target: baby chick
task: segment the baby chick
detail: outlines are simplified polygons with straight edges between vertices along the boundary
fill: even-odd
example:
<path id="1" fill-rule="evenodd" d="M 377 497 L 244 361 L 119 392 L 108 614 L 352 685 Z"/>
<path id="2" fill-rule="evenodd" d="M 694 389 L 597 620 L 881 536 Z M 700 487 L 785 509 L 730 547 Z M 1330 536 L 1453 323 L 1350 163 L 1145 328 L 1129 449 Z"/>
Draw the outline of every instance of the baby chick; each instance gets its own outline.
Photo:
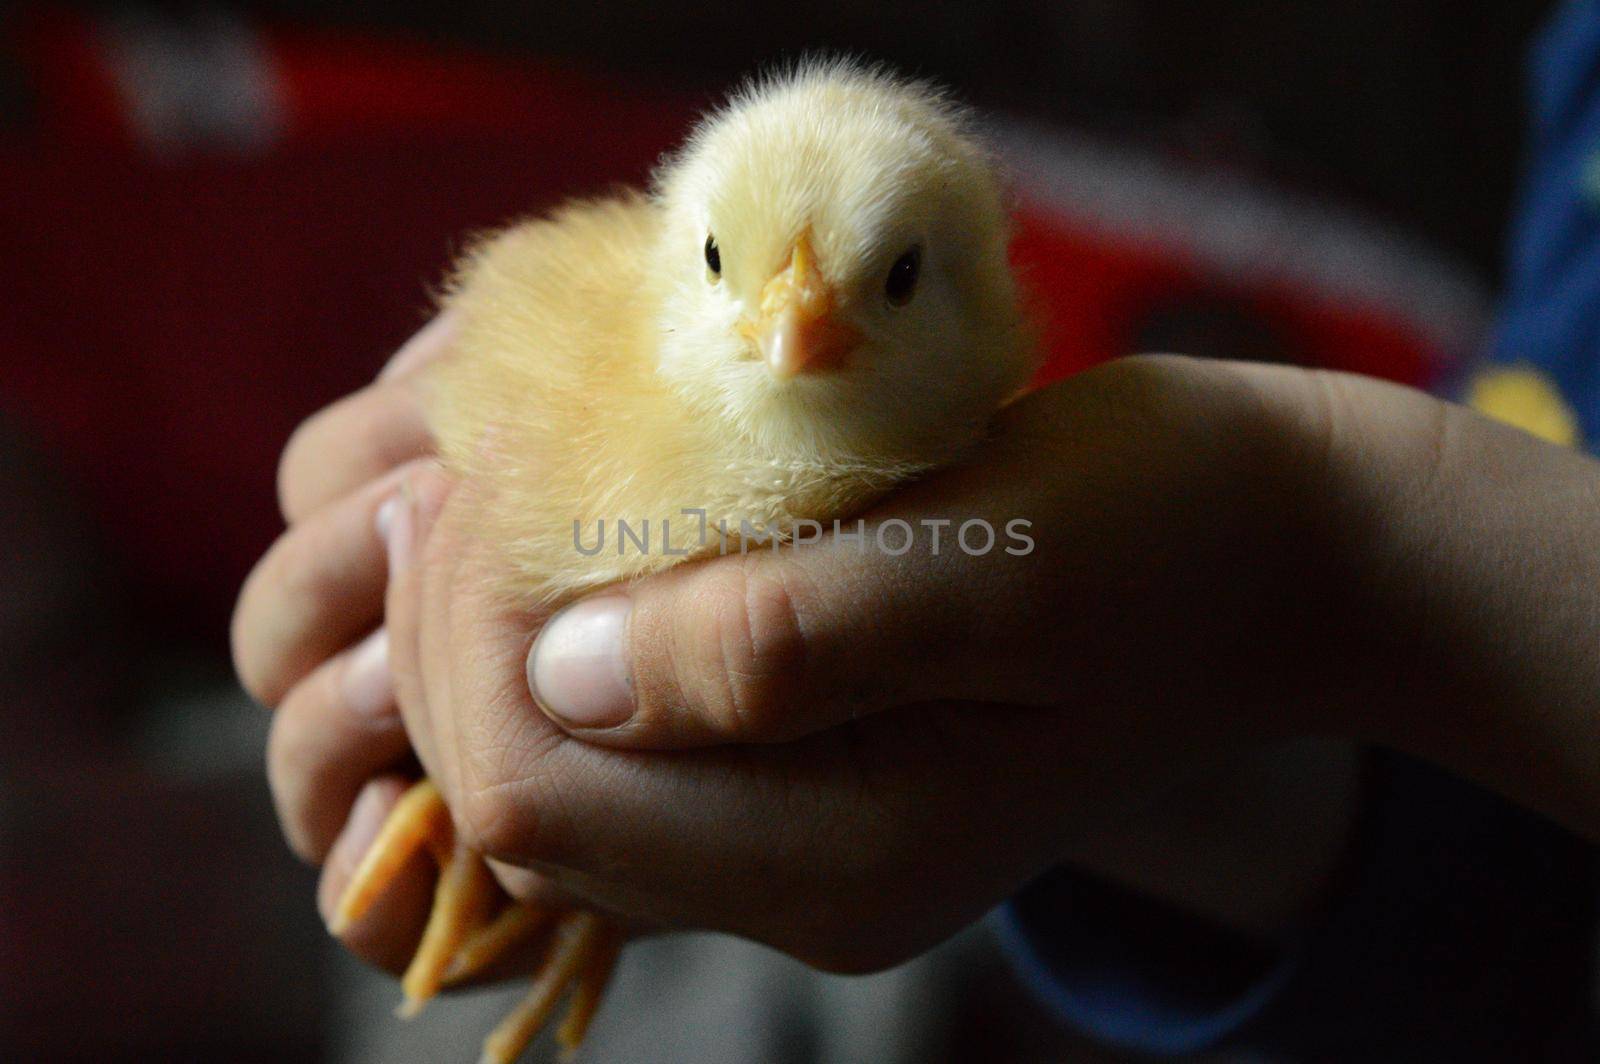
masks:
<path id="1" fill-rule="evenodd" d="M 700 123 L 682 150 L 662 164 L 652 191 L 576 203 L 498 234 L 465 257 L 446 301 L 461 320 L 456 347 L 429 378 L 429 419 L 449 468 L 485 489 L 482 535 L 504 549 L 504 591 L 531 605 L 555 607 L 592 588 L 666 568 L 690 554 L 727 549 L 722 533 L 792 532 L 798 521 L 845 517 L 895 485 L 956 457 L 1027 380 L 1036 358 L 1007 259 L 1008 221 L 1000 182 L 965 113 L 936 91 L 849 63 L 828 61 L 754 81 Z M 432 919 L 404 985 L 414 1007 L 449 979 L 476 971 L 537 927 L 540 914 L 513 904 L 485 923 L 493 887 L 481 858 L 455 846 L 437 792 L 423 780 L 391 818 L 341 902 L 340 920 L 355 919 L 415 848 L 431 845 L 444 866 Z M 511 1062 L 538 1031 L 569 983 L 577 986 L 561 1041 L 575 1046 L 604 986 L 617 933 L 590 913 L 563 916 L 533 993 L 487 1042 L 484 1059 Z M 594 532 L 620 522 L 657 540 L 593 550 Z"/>

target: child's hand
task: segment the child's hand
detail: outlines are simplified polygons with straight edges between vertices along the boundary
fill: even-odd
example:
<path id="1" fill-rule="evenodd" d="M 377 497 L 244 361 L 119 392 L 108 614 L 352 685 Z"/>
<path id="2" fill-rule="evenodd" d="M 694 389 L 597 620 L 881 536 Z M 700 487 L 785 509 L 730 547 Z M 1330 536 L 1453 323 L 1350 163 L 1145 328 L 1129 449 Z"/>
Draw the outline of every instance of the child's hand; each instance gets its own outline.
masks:
<path id="1" fill-rule="evenodd" d="M 827 968 L 866 969 L 902 959 L 948 935 L 1047 866 L 1096 847 L 1159 797 L 1254 742 L 1344 724 L 1332 696 L 1358 690 L 1322 660 L 1325 625 L 1359 631 L 1354 599 L 1335 586 L 1319 534 L 1320 426 L 1285 416 L 1301 397 L 1290 378 L 1182 360 L 1138 360 L 1087 375 L 1013 407 L 980 455 L 889 500 L 868 525 L 896 517 L 925 532 L 917 549 L 898 556 L 841 542 L 699 562 L 581 604 L 559 618 L 533 655 L 535 681 L 551 710 L 624 711 L 622 723 L 567 733 L 537 708 L 526 680 L 530 642 L 545 618 L 509 608 L 492 594 L 495 550 L 472 533 L 480 489 L 426 470 L 413 475 L 390 530 L 392 577 L 387 606 L 395 678 L 410 737 L 470 844 L 595 906 L 644 923 L 719 928 L 759 939 Z M 996 529 L 996 544 L 980 554 L 960 550 L 957 528 L 977 518 Z M 1007 524 L 1024 520 L 1033 550 L 1008 554 Z M 923 521 L 953 520 L 935 556 Z M 645 755 L 614 747 L 715 747 Z M 1346 669 L 1367 646 L 1354 638 L 1344 645 Z M 412 932 L 397 926 L 395 949 L 403 953 Z"/>
<path id="2" fill-rule="evenodd" d="M 899 959 L 949 933 L 1050 863 L 1104 857 L 1150 804 L 1237 751 L 1284 736 L 1326 733 L 1389 743 L 1454 766 L 1592 832 L 1600 822 L 1598 765 L 1600 480 L 1595 463 L 1406 389 L 1337 374 L 1147 358 L 1088 373 L 1016 405 L 974 460 L 895 496 L 868 522 L 952 520 L 938 557 L 926 541 L 899 557 L 839 542 L 697 563 L 574 606 L 529 650 L 544 619 L 504 608 L 478 578 L 495 558 L 467 532 L 477 498 L 430 467 L 408 470 L 390 530 L 392 664 L 411 741 L 472 844 L 527 871 L 504 876 L 519 893 L 557 885 L 583 901 L 641 921 L 731 929 L 830 967 L 865 968 Z M 353 724 L 349 655 L 327 658 L 376 620 L 384 567 L 370 523 L 386 485 L 360 489 L 297 523 L 246 590 L 237 627 L 241 675 L 268 702 L 293 687 L 275 728 L 271 773 L 288 834 L 314 860 L 325 852 L 358 786 L 405 755 L 391 716 L 388 746 Z M 414 909 L 402 898 L 366 922 L 353 946 L 379 961 L 407 955 L 425 902 L 419 877 Z M 383 781 L 336 846 L 322 892 L 333 897 L 392 799 Z M 979 517 L 1001 535 L 981 556 L 951 548 L 950 530 Z M 1005 527 L 1026 519 L 1031 552 L 1006 554 Z"/>
<path id="3" fill-rule="evenodd" d="M 289 527 L 246 580 L 235 614 L 232 633 L 235 663 L 242 682 L 255 698 L 276 711 L 267 760 L 273 795 L 291 847 L 305 859 L 348 874 L 403 788 L 403 778 L 392 773 L 412 758 L 394 699 L 382 613 L 387 574 L 383 543 L 375 523 L 381 507 L 394 497 L 406 474 L 434 452 L 414 387 L 416 371 L 448 349 L 451 322 L 443 316 L 408 341 L 373 384 L 319 412 L 303 424 L 287 445 L 279 470 L 280 505 Z M 432 871 L 420 862 L 348 941 L 360 954 L 387 967 L 403 967 L 410 952 L 385 952 L 392 937 L 363 938 L 368 927 L 420 926 L 427 913 Z M 323 910 L 329 912 L 333 898 L 322 898 Z"/>

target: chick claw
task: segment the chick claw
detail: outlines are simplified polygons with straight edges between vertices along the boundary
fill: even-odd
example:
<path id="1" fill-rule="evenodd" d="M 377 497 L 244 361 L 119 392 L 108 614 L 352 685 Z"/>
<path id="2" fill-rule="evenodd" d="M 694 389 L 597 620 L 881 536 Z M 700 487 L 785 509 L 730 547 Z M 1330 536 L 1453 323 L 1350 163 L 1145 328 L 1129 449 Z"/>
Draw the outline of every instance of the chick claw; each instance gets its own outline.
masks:
<path id="1" fill-rule="evenodd" d="M 491 922 L 475 931 L 462 942 L 444 973 L 445 985 L 452 985 L 477 976 L 498 960 L 542 930 L 552 915 L 549 911 L 528 903 L 513 903 L 505 908 Z"/>
<path id="2" fill-rule="evenodd" d="M 562 917 L 555 930 L 548 954 L 526 997 L 485 1040 L 480 1064 L 513 1064 L 548 1021 L 566 987 L 583 974 L 598 947 L 602 947 L 607 930 L 600 916 L 586 912 L 571 912 Z M 575 998 L 562 1030 L 572 1026 L 580 1040 L 610 969 L 609 963 L 601 974 L 600 989 Z M 568 1046 L 564 1038 L 563 1047 L 568 1054 L 576 1049 L 576 1041 Z"/>
<path id="3" fill-rule="evenodd" d="M 426 844 L 437 857 L 449 852 L 453 833 L 449 814 L 435 785 L 427 778 L 409 788 L 397 803 L 359 864 L 337 905 L 328 929 L 337 937 L 366 913 L 413 855 Z"/>
<path id="4" fill-rule="evenodd" d="M 419 946 L 402 979 L 405 999 L 396 1012 L 403 1018 L 413 1017 L 436 994 L 445 981 L 447 971 L 470 935 L 482 924 L 493 900 L 496 888 L 491 873 L 481 857 L 458 844 L 442 867 L 429 919 Z"/>
<path id="5" fill-rule="evenodd" d="M 603 923 L 597 935 L 597 940 L 584 961 L 568 1006 L 568 1011 L 556 1033 L 562 1061 L 569 1061 L 574 1058 L 597 1011 L 614 969 L 622 942 L 620 930 L 614 924 Z"/>
<path id="6" fill-rule="evenodd" d="M 441 866 L 427 928 L 401 983 L 406 997 L 396 1013 L 404 1018 L 414 1017 L 441 987 L 473 978 L 540 932 L 555 914 L 529 903 L 510 902 L 492 919 L 487 918 L 498 891 L 483 857 L 455 842 L 451 818 L 434 783 L 423 778 L 401 797 L 358 867 L 337 906 L 329 927 L 337 936 L 367 912 L 412 856 L 426 846 Z M 571 1001 L 556 1036 L 565 1061 L 574 1056 L 600 1003 L 622 942 L 619 928 L 593 913 L 570 912 L 560 915 L 541 966 L 525 999 L 485 1040 L 482 1060 L 494 1064 L 512 1064 L 545 1026 L 564 992 L 572 987 Z"/>

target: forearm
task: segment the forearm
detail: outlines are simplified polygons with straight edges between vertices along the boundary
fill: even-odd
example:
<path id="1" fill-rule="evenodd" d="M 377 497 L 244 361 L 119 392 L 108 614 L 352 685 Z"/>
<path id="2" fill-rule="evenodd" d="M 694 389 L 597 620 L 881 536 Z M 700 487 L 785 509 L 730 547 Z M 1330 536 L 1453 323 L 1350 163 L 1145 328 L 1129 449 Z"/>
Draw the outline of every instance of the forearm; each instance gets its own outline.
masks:
<path id="1" fill-rule="evenodd" d="M 1055 681 L 1081 701 L 1117 704 L 1117 713 L 1207 724 L 1189 736 L 1196 748 L 1236 741 L 1250 751 L 1197 778 L 1174 779 L 1171 793 L 1105 832 L 1076 840 L 1065 860 L 1241 930 L 1261 932 L 1290 923 L 1316 901 L 1341 854 L 1357 777 L 1351 758 L 1322 746 L 1320 774 L 1280 771 L 1282 743 L 1298 735 L 1386 745 L 1477 779 L 1512 800 L 1534 806 L 1591 835 L 1600 834 L 1600 462 L 1551 446 L 1417 391 L 1366 378 L 1261 365 L 1154 360 L 1123 381 L 1150 386 L 1115 395 L 1119 410 L 1140 403 L 1182 426 L 1169 450 L 1195 459 L 1159 493 L 1072 496 L 1071 513 L 1095 513 L 1118 530 L 1119 562 L 1109 569 L 1088 565 L 1059 588 L 1047 658 L 1070 663 Z M 1094 412 L 1068 405 L 1069 422 L 1090 444 L 1117 426 L 1082 425 Z M 1060 557 L 1098 556 L 1081 537 L 1047 545 Z M 1082 609 L 1099 596 L 1118 605 L 1112 612 Z M 1176 544 L 1148 530 L 1186 529 Z M 1224 420 L 1227 433 L 1191 431 Z M 1094 477 L 1074 472 L 1069 485 L 1094 484 Z M 1117 520 L 1124 504 L 1142 517 Z M 1075 742 L 1082 721 L 1067 717 Z"/>
<path id="2" fill-rule="evenodd" d="M 1599 676 L 1600 466 L 1409 390 L 1358 378 L 1266 367 L 1205 368 L 1250 382 L 1267 413 L 1265 429 L 1246 407 L 1233 438 L 1264 440 L 1227 472 L 1242 485 L 1237 498 L 1208 484 L 1211 507 L 1244 506 L 1249 569 L 1176 565 L 1199 600 L 1207 623 L 1188 629 L 1213 675 L 1259 677 L 1251 683 L 1183 684 L 1165 710 L 1242 693 L 1241 710 L 1266 733 L 1342 737 L 1263 746 L 1179 787 L 1068 854 L 1072 863 L 1118 885 L 1244 935 L 1192 939 L 1164 906 L 1116 900 L 1098 908 L 1079 876 L 1041 880 L 1009 908 L 1014 945 L 1068 1022 L 1115 1040 L 1131 1007 L 1145 1030 L 1271 1047 L 1288 1031 L 1313 1030 L 1313 1045 L 1430 1045 L 1439 1033 L 1411 1027 L 1398 998 L 1347 977 L 1353 966 L 1381 957 L 1388 986 L 1409 986 L 1463 1012 L 1462 1030 L 1495 1029 L 1505 1010 L 1438 975 L 1457 942 L 1485 940 L 1485 954 L 1517 958 L 1520 986 L 1562 968 L 1560 921 L 1568 919 L 1573 843 L 1556 828 L 1411 760 L 1376 752 L 1368 772 L 1351 741 L 1380 742 L 1445 766 L 1593 835 L 1600 824 Z M 1295 1011 L 1333 993 L 1351 1014 L 1377 1018 L 1353 1028 Z M 1235 974 L 1231 997 L 1205 998 L 1216 980 L 1176 962 L 1196 953 Z M 1100 950 L 1103 940 L 1152 923 L 1172 938 Z M 1109 982 L 1131 995 L 1114 1015 L 1096 993 Z M 1259 600 L 1229 608 L 1241 585 Z M 1184 599 L 1164 596 L 1181 617 Z"/>
<path id="3" fill-rule="evenodd" d="M 1329 637 L 1363 647 L 1358 668 L 1370 671 L 1349 723 L 1360 736 L 1432 760 L 1546 813 L 1587 836 L 1600 838 L 1600 463 L 1410 390 L 1358 378 L 1323 373 L 1314 378 L 1324 424 L 1318 442 L 1327 483 L 1325 517 L 1331 566 L 1322 578 L 1345 585 L 1335 589 L 1358 630 Z"/>

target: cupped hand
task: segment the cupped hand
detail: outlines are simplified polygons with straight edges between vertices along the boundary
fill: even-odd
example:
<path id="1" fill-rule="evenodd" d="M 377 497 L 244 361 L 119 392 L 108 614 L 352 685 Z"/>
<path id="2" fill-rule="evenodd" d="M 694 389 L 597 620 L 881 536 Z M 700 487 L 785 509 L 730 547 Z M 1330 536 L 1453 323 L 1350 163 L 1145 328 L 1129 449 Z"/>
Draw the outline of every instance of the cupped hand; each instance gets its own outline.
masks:
<path id="1" fill-rule="evenodd" d="M 309 510 L 285 538 L 302 542 L 274 579 L 300 591 L 247 590 L 237 628 L 241 674 L 267 702 L 314 682 L 304 726 L 275 741 L 273 778 L 289 837 L 318 858 L 364 779 L 377 776 L 328 860 L 323 898 L 332 898 L 399 789 L 387 755 L 363 761 L 341 681 L 356 655 L 340 649 L 377 618 L 385 565 L 371 522 L 388 497 L 387 658 L 411 743 L 471 843 L 492 856 L 513 894 L 556 892 L 643 923 L 711 927 L 748 935 L 823 966 L 855 970 L 893 962 L 945 936 L 1049 864 L 1106 849 L 1145 809 L 1241 750 L 1299 733 L 1376 739 L 1432 757 L 1592 831 L 1600 819 L 1596 660 L 1571 635 L 1592 612 L 1600 521 L 1574 518 L 1600 508 L 1596 464 L 1407 389 L 1330 373 L 1159 358 L 1126 360 L 1017 402 L 969 460 L 893 496 L 864 518 L 866 535 L 700 561 L 578 603 L 551 620 L 495 597 L 495 552 L 473 535 L 481 490 L 423 464 Z M 408 954 L 425 901 L 421 885 L 354 930 L 356 951 L 387 964 Z"/>
<path id="2" fill-rule="evenodd" d="M 418 370 L 448 350 L 453 323 L 444 315 L 419 332 L 392 358 L 374 383 L 311 416 L 293 435 L 279 464 L 279 503 L 288 527 L 254 569 L 242 589 L 231 626 L 235 669 L 250 694 L 275 712 L 269 743 L 267 776 L 290 847 L 304 859 L 330 868 L 318 901 L 326 915 L 336 898 L 326 881 L 347 877 L 404 787 L 411 752 L 393 695 L 382 606 L 388 577 L 380 517 L 412 471 L 434 452 L 415 387 Z M 408 957 L 403 938 L 420 933 L 431 891 L 431 870 L 420 860 L 401 877 L 370 918 L 350 929 L 346 942 L 363 957 L 393 970 L 403 967 Z"/>
<path id="3" fill-rule="evenodd" d="M 1013 405 L 978 452 L 864 515 L 864 539 L 828 534 L 811 544 L 709 558 L 577 603 L 550 620 L 497 597 L 495 548 L 474 534 L 483 488 L 427 470 L 412 474 L 389 531 L 393 572 L 387 600 L 392 666 L 409 736 L 471 845 L 601 908 L 651 924 L 715 928 L 755 938 L 829 969 L 864 970 L 900 960 L 942 939 L 1039 872 L 1106 834 L 1183 782 L 1253 744 L 1334 725 L 1324 714 L 1352 682 L 1317 651 L 1321 632 L 1350 621 L 1313 531 L 1323 427 L 1312 386 L 1284 371 L 1145 358 L 1091 372 Z"/>

